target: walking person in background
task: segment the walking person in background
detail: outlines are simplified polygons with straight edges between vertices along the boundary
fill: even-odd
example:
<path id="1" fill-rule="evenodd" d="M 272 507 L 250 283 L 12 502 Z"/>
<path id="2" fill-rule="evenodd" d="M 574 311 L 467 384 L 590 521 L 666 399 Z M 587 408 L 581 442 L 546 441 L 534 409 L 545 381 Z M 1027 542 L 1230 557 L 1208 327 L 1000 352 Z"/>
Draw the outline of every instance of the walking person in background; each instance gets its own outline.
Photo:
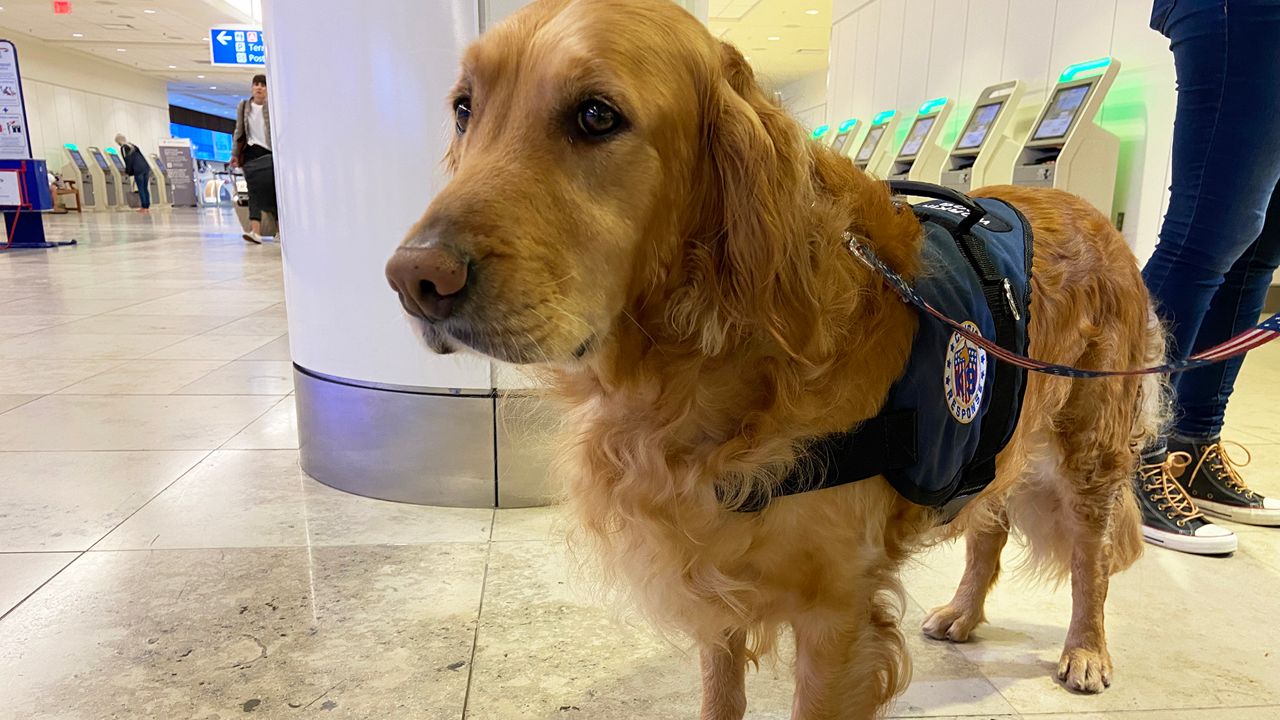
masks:
<path id="1" fill-rule="evenodd" d="M 260 159 L 270 157 L 272 153 L 270 116 L 267 100 L 267 82 L 265 74 L 257 74 L 252 81 L 252 96 L 239 102 L 233 141 L 232 167 L 245 168 Z M 248 185 L 250 230 L 243 234 L 244 240 L 257 244 L 262 243 L 261 224 L 264 200 L 274 200 L 266 197 L 260 182 L 250 182 L 246 171 L 246 181 Z M 274 177 L 272 172 L 270 179 L 273 187 Z"/>
<path id="2" fill-rule="evenodd" d="M 119 146 L 125 167 L 126 174 L 132 177 L 135 183 L 139 197 L 140 205 L 139 214 L 149 215 L 151 204 L 150 190 L 151 168 L 144 155 L 137 146 L 128 142 L 126 136 L 121 133 L 115 136 L 115 140 Z"/>
<path id="3" fill-rule="evenodd" d="M 1177 104 L 1174 129 L 1171 197 L 1156 251 L 1142 272 L 1158 312 L 1170 331 L 1170 360 L 1180 360 L 1225 341 L 1259 322 L 1273 273 L 1280 262 L 1280 122 L 1274 112 L 1280 93 L 1280 0 L 1155 0 L 1151 25 L 1170 39 L 1177 76 Z M 1177 374 L 1174 424 L 1167 442 L 1146 451 L 1136 484 L 1143 511 L 1144 534 L 1149 542 L 1194 554 L 1226 554 L 1238 547 L 1234 532 L 1208 521 L 1205 515 L 1251 525 L 1280 526 L 1280 501 L 1251 489 L 1239 471 L 1241 464 L 1227 455 L 1221 435 L 1227 404 L 1244 357 Z"/>

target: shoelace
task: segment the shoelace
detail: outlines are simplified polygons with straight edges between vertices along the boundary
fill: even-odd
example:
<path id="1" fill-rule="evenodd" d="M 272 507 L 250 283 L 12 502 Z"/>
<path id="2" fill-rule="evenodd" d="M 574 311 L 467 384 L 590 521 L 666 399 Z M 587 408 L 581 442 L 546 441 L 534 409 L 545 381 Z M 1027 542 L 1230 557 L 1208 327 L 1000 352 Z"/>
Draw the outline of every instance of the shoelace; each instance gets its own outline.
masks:
<path id="1" fill-rule="evenodd" d="M 1164 499 L 1157 506 L 1171 520 L 1175 520 L 1179 527 L 1184 526 L 1188 521 L 1203 517 L 1192 499 L 1176 480 L 1194 460 L 1187 452 L 1174 452 L 1168 454 L 1163 462 L 1141 466 L 1140 475 L 1143 481 L 1142 487 L 1144 492 L 1157 491 L 1156 500 Z"/>
<path id="2" fill-rule="evenodd" d="M 1248 466 L 1252 459 L 1250 451 L 1242 444 L 1228 441 L 1232 445 L 1243 451 L 1246 456 L 1245 462 L 1237 462 L 1231 459 L 1224 446 L 1224 442 L 1220 441 L 1205 448 L 1200 460 L 1192 474 L 1188 484 L 1194 481 L 1202 466 L 1208 463 L 1210 469 L 1218 471 L 1217 474 L 1229 488 L 1241 494 L 1247 499 L 1254 500 L 1258 495 L 1247 485 L 1237 469 Z"/>

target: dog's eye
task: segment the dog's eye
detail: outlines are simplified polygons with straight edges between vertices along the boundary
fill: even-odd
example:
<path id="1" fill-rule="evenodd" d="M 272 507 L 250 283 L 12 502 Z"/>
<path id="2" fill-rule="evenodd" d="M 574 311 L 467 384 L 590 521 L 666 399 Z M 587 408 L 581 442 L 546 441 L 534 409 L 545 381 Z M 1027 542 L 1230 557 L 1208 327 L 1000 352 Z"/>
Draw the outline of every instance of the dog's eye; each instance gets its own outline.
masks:
<path id="1" fill-rule="evenodd" d="M 465 133 L 471 116 L 471 101 L 469 97 L 461 97 L 455 103 L 455 124 L 457 133 L 460 135 Z"/>
<path id="2" fill-rule="evenodd" d="M 590 138 L 601 138 L 614 133 L 621 129 L 624 124 L 624 120 L 620 112 L 604 101 L 597 99 L 592 99 L 584 102 L 578 107 L 577 123 L 582 132 Z"/>

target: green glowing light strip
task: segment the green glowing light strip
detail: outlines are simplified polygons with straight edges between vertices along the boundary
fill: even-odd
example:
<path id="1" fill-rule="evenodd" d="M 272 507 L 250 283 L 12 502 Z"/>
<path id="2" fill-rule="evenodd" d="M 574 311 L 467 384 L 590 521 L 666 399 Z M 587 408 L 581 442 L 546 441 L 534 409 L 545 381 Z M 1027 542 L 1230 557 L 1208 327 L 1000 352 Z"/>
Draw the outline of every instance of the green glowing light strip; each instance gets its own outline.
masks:
<path id="1" fill-rule="evenodd" d="M 817 139 L 821 137 L 827 133 L 831 126 L 825 124 L 818 127 L 813 130 L 811 135 L 812 139 Z"/>
<path id="2" fill-rule="evenodd" d="M 849 130 L 857 125 L 859 121 L 856 118 L 847 120 L 839 126 L 839 132 L 845 132 Z"/>
<path id="3" fill-rule="evenodd" d="M 1113 60 L 1109 57 L 1069 65 L 1060 75 L 1059 82 L 1068 82 L 1077 79 L 1082 75 L 1092 71 L 1107 68 Z"/>
<path id="4" fill-rule="evenodd" d="M 892 118 L 896 112 L 895 110 L 887 110 L 880 113 L 873 118 L 872 125 L 880 125 Z"/>

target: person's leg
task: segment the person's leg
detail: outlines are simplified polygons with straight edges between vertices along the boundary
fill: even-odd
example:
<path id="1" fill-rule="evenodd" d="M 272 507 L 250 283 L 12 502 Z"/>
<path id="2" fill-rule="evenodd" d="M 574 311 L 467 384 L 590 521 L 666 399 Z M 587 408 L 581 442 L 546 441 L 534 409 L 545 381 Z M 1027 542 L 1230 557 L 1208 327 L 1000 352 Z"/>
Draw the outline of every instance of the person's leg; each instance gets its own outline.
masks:
<path id="1" fill-rule="evenodd" d="M 1169 444 L 1170 450 L 1188 453 L 1194 460 L 1183 484 L 1204 513 L 1241 522 L 1262 525 L 1280 525 L 1280 501 L 1262 496 L 1250 489 L 1220 442 L 1227 405 L 1245 357 L 1241 357 L 1183 373 L 1175 381 L 1182 415 L 1177 417 Z M 1226 341 L 1256 324 L 1262 312 L 1273 274 L 1280 262 L 1280 187 L 1278 183 L 1271 198 L 1264 227 L 1258 238 L 1227 273 L 1206 314 L 1192 352 L 1197 353 Z"/>
<path id="2" fill-rule="evenodd" d="M 1226 276 L 1261 234 L 1264 214 L 1280 174 L 1280 123 L 1275 123 L 1272 109 L 1280 99 L 1280 69 L 1274 39 L 1280 31 L 1280 4 L 1274 0 L 1230 0 L 1230 14 L 1225 0 L 1216 3 L 1178 4 L 1165 27 L 1174 56 L 1178 83 L 1178 98 L 1174 130 L 1172 195 L 1157 249 L 1142 273 L 1158 311 L 1170 330 L 1170 358 L 1186 358 L 1196 346 L 1211 305 Z M 1144 452 L 1144 466 L 1136 481 L 1146 526 L 1160 525 L 1167 514 L 1159 506 L 1186 507 L 1191 521 L 1178 526 L 1186 536 L 1183 550 L 1203 544 L 1205 553 L 1213 550 L 1229 532 L 1195 518 L 1199 513 L 1176 481 L 1183 460 L 1194 460 L 1180 454 L 1170 459 L 1162 445 Z M 1159 477 L 1161 492 L 1148 492 Z M 1230 330 L 1215 327 L 1206 337 Z M 1176 408 L 1177 415 L 1187 418 L 1186 408 Z"/>
<path id="3" fill-rule="evenodd" d="M 253 162 L 268 152 L 264 148 L 254 145 L 250 145 L 243 151 L 241 168 L 246 172 L 246 180 L 248 199 L 248 212 L 250 223 L 250 231 L 242 236 L 246 241 L 261 244 L 261 219 L 262 209 L 260 203 L 260 199 L 254 189 L 253 184 L 249 182 L 247 175 L 249 171 L 245 169 Z"/>
<path id="4" fill-rule="evenodd" d="M 1191 350 L 1193 355 L 1222 343 L 1258 324 L 1274 272 L 1280 264 L 1280 182 L 1272 194 L 1264 227 L 1257 239 L 1225 274 L 1223 283 L 1212 299 Z M 1223 426 L 1227 405 L 1245 357 L 1237 358 L 1186 372 L 1174 377 L 1181 414 L 1175 418 L 1174 435 L 1183 439 L 1201 441 L 1219 437 Z"/>
<path id="5" fill-rule="evenodd" d="M 1175 58 L 1178 82 L 1178 99 L 1174 133 L 1172 195 L 1155 253 L 1144 269 L 1144 278 L 1171 335 L 1171 355 L 1178 360 L 1192 352 L 1211 302 L 1228 271 L 1260 235 L 1271 193 L 1280 178 L 1280 123 L 1275 122 L 1274 109 L 1280 102 L 1280 59 L 1274 39 L 1280 36 L 1280 2 L 1232 1 L 1229 15 L 1224 3 L 1213 9 L 1175 10 L 1167 28 Z"/>
<path id="6" fill-rule="evenodd" d="M 151 205 L 150 190 L 149 186 L 150 178 L 149 172 L 135 176 L 135 182 L 137 186 L 139 196 L 140 206 L 143 213 L 148 213 Z"/>

